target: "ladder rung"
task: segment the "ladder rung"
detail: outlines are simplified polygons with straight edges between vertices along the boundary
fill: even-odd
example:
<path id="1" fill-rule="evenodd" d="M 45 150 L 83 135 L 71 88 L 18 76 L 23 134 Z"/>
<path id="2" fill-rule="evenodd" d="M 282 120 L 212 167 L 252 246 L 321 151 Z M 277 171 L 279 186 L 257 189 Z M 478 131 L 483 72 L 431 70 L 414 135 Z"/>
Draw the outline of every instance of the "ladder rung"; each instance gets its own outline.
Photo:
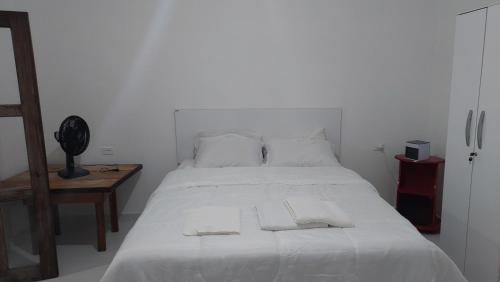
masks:
<path id="1" fill-rule="evenodd" d="M 22 116 L 22 112 L 21 105 L 0 105 L 0 117 L 15 117 Z"/>
<path id="2" fill-rule="evenodd" d="M 11 25 L 9 20 L 8 17 L 6 17 L 8 14 L 4 12 L 0 12 L 0 27 L 5 28 L 10 28 Z"/>

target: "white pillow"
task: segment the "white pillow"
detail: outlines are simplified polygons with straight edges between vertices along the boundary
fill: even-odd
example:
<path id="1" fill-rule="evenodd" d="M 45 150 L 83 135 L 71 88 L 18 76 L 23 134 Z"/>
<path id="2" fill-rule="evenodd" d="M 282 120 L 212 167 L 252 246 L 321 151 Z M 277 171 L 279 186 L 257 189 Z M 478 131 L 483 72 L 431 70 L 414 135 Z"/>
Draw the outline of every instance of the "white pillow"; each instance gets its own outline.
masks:
<path id="1" fill-rule="evenodd" d="M 215 137 L 230 134 L 234 134 L 254 139 L 262 144 L 263 142 L 263 137 L 255 132 L 250 131 L 238 130 L 234 129 L 231 129 L 227 130 L 217 130 L 200 132 L 195 136 L 194 145 L 194 156 L 196 157 L 199 145 L 200 145 L 200 139 L 206 137 Z"/>
<path id="2" fill-rule="evenodd" d="M 197 153 L 195 159 L 195 167 L 226 167 L 245 166 L 250 167 L 261 166 L 263 161 L 262 148 L 262 143 L 258 140 L 237 134 L 232 133 L 210 137 L 203 137 L 199 138 Z"/>
<path id="3" fill-rule="evenodd" d="M 325 128 L 317 128 L 312 131 L 306 136 L 303 138 L 308 139 L 316 139 L 327 140 L 327 137 Z"/>
<path id="4" fill-rule="evenodd" d="M 320 166 L 338 166 L 340 165 L 333 152 L 332 145 L 329 141 L 321 139 L 312 139 L 302 138 L 300 139 L 271 139 L 266 143 L 267 159 L 266 164 L 269 166 L 305 167 Z"/>

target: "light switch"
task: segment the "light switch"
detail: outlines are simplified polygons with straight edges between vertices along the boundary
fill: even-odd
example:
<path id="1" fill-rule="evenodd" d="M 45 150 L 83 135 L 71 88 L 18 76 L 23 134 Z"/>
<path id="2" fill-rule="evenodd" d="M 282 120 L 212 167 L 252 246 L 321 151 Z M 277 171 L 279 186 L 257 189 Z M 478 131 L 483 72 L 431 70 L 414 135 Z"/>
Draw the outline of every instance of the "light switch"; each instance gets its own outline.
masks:
<path id="1" fill-rule="evenodd" d="M 110 155 L 114 155 L 114 152 L 113 147 L 102 147 L 100 148 L 101 152 L 101 155 L 109 156 Z"/>

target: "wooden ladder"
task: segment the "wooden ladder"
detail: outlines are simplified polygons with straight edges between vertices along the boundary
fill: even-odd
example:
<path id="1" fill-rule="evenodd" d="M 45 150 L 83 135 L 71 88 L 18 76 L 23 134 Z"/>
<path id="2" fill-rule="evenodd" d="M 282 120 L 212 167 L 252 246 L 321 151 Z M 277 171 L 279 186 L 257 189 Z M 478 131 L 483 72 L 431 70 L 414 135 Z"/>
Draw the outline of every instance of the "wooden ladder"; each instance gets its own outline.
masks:
<path id="1" fill-rule="evenodd" d="M 38 91 L 33 51 L 28 17 L 28 13 L 22 12 L 0 11 L 0 28 L 9 28 L 11 32 L 20 97 L 20 104 L 0 105 L 0 117 L 19 117 L 23 120 L 31 182 L 30 187 L 10 187 L 0 182 L 0 202 L 15 201 L 26 201 L 34 203 L 34 208 L 38 238 L 38 249 L 40 256 L 40 264 L 35 266 L 9 269 L 8 264 L 7 250 L 5 242 L 5 232 L 2 214 L 0 208 L 0 281 L 30 281 L 58 277 L 58 269 L 52 213 L 50 205 L 50 197 L 46 156 Z"/>

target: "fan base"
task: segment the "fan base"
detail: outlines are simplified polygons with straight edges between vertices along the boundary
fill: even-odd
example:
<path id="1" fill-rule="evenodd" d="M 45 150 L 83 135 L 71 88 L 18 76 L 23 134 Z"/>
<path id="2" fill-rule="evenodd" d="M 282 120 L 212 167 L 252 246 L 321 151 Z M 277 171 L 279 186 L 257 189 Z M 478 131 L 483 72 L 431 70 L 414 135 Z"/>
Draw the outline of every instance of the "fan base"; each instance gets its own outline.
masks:
<path id="1" fill-rule="evenodd" d="M 58 171 L 58 175 L 63 178 L 68 179 L 76 178 L 85 176 L 89 174 L 89 171 L 81 168 L 75 167 L 70 169 L 66 168 L 62 170 Z"/>

